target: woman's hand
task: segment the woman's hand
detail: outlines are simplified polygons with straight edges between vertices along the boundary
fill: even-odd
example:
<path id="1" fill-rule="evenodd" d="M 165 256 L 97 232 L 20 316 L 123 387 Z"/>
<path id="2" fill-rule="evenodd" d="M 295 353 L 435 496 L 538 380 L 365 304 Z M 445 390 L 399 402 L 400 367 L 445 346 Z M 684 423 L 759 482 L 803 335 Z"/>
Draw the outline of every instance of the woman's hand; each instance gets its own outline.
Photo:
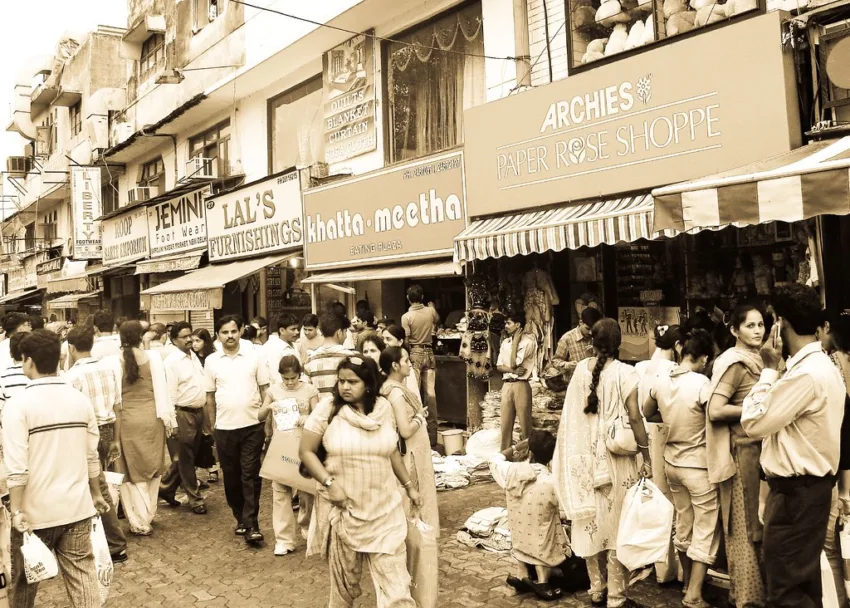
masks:
<path id="1" fill-rule="evenodd" d="M 328 498 L 333 505 L 344 509 L 347 505 L 349 498 L 342 487 L 337 483 L 332 483 L 327 490 Z"/>
<path id="2" fill-rule="evenodd" d="M 306 423 L 308 416 L 304 415 L 301 415 L 296 422 L 296 428 L 303 428 Z"/>
<path id="3" fill-rule="evenodd" d="M 640 477 L 646 479 L 652 479 L 652 466 L 650 461 L 646 460 L 642 465 L 639 472 Z"/>
<path id="4" fill-rule="evenodd" d="M 421 508 L 423 503 L 422 498 L 420 494 L 416 489 L 411 486 L 411 487 L 407 489 L 407 493 L 413 507 L 417 509 Z"/>

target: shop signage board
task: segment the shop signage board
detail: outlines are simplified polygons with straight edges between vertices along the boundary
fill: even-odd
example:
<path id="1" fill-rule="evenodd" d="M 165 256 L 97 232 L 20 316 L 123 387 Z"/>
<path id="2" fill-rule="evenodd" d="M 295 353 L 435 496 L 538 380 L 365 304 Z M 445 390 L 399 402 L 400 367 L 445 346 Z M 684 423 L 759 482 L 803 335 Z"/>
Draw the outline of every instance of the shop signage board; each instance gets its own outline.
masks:
<path id="1" fill-rule="evenodd" d="M 343 267 L 398 260 L 407 260 L 448 256 L 453 251 L 453 239 L 465 228 L 466 213 L 463 152 L 456 151 L 381 170 L 305 192 L 304 207 L 306 240 L 305 256 L 307 269 Z"/>
<path id="2" fill-rule="evenodd" d="M 150 258 L 156 258 L 206 248 L 207 238 L 205 216 L 205 199 L 212 193 L 208 185 L 166 201 L 147 207 L 147 218 L 150 241 Z"/>
<path id="3" fill-rule="evenodd" d="M 150 296 L 150 310 L 163 311 L 210 310 L 221 307 L 221 289 L 216 290 L 199 290 L 182 292 L 155 294 Z"/>
<path id="4" fill-rule="evenodd" d="M 121 214 L 102 221 L 103 233 L 103 265 L 112 266 L 133 261 L 147 257 L 150 252 L 147 215 L 147 209 L 143 207 L 138 207 Z"/>
<path id="5" fill-rule="evenodd" d="M 37 287 L 46 289 L 50 280 L 61 277 L 63 265 L 66 258 L 58 257 L 36 264 Z M 86 262 L 80 262 L 82 265 Z"/>
<path id="6" fill-rule="evenodd" d="M 326 52 L 323 57 L 325 159 L 327 163 L 336 163 L 375 150 L 377 146 L 377 136 L 375 116 L 376 106 L 376 93 L 374 79 L 374 40 L 369 32 L 354 37 Z"/>
<path id="7" fill-rule="evenodd" d="M 70 171 L 72 215 L 73 219 L 73 257 L 78 260 L 99 259 L 102 255 L 102 246 L 101 223 L 95 219 L 102 215 L 102 209 L 100 197 L 101 187 L 101 169 L 96 167 L 78 166 L 72 166 Z"/>
<path id="8" fill-rule="evenodd" d="M 298 171 L 291 170 L 206 200 L 206 221 L 209 262 L 259 256 L 301 247 L 303 242 L 300 178 Z"/>
<path id="9" fill-rule="evenodd" d="M 464 113 L 465 153 L 469 215 L 475 217 L 646 189 L 721 172 L 788 151 L 801 144 L 792 53 L 784 53 L 780 41 L 782 13 L 772 12 L 666 45 L 589 70 L 557 82 L 470 109 Z"/>

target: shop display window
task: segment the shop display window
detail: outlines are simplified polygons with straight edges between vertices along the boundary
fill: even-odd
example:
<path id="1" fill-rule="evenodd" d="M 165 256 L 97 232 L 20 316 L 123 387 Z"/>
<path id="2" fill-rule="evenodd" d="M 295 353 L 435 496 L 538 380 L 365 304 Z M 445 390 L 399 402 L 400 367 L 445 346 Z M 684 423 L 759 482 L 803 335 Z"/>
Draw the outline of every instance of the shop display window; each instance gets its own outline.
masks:
<path id="1" fill-rule="evenodd" d="M 725 21 L 732 17 L 759 9 L 759 0 L 567 0 L 571 35 L 572 67 L 587 64 L 707 26 Z"/>
<path id="2" fill-rule="evenodd" d="M 387 87 L 388 158 L 391 163 L 420 157 L 459 145 L 463 140 L 463 110 L 486 102 L 483 30 L 481 4 L 475 3 L 420 26 L 411 32 L 393 37 L 400 42 L 387 43 L 385 47 Z"/>
<path id="3" fill-rule="evenodd" d="M 324 161 L 325 153 L 325 141 L 323 131 L 323 105 L 322 76 L 320 74 L 276 96 L 268 101 L 271 164 L 270 171 L 276 173 L 295 166 L 306 167 Z"/>

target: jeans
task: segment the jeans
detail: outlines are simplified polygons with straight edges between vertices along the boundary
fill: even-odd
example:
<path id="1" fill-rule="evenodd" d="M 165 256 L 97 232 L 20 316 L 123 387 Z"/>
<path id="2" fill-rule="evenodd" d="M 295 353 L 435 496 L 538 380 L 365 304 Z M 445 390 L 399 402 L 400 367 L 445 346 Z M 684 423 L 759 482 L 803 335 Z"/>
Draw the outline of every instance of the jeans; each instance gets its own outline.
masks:
<path id="1" fill-rule="evenodd" d="M 172 440 L 169 447 L 176 453 L 176 458 L 172 463 L 171 467 L 164 477 L 159 493 L 164 496 L 173 497 L 181 482 L 189 500 L 189 506 L 193 508 L 204 505 L 204 500 L 198 489 L 198 482 L 194 463 L 196 455 L 201 447 L 204 416 L 203 408 L 189 410 L 179 408 L 175 410 L 178 426 L 178 431 L 176 441 Z"/>
<path id="2" fill-rule="evenodd" d="M 126 550 L 127 546 L 126 536 L 117 518 L 117 504 L 113 504 L 105 476 L 108 464 L 107 460 L 109 445 L 114 440 L 114 424 L 109 423 L 99 427 L 100 437 L 98 444 L 98 452 L 101 468 L 99 480 L 100 489 L 103 496 L 110 508 L 108 512 L 101 516 L 110 552 L 113 556 Z"/>
<path id="3" fill-rule="evenodd" d="M 265 439 L 264 425 L 260 423 L 245 428 L 230 430 L 215 430 L 215 439 L 221 470 L 223 474 L 226 499 L 238 523 L 250 528 L 259 528 L 258 519 L 262 481 L 259 475 L 261 463 L 261 457 Z"/>
<path id="4" fill-rule="evenodd" d="M 410 351 L 410 359 L 418 386 L 419 386 L 423 404 L 428 409 L 427 424 L 427 430 L 431 447 L 435 446 L 437 442 L 438 418 L 435 387 L 436 383 L 436 358 L 432 348 L 419 345 L 412 345 Z"/>
<path id="5" fill-rule="evenodd" d="M 64 580 L 70 607 L 75 608 L 100 608 L 100 603 L 97 574 L 91 540 L 91 518 L 74 523 L 35 531 L 36 535 L 55 553 L 60 573 Z M 34 606 L 39 584 L 27 584 L 21 549 L 23 542 L 23 535 L 13 528 L 11 534 L 12 566 L 10 592 L 10 608 L 30 608 Z"/>
<path id="6" fill-rule="evenodd" d="M 686 554 L 691 560 L 709 565 L 714 563 L 720 546 L 719 511 L 719 497 L 716 485 L 709 482 L 708 471 L 704 469 L 680 467 L 665 462 L 666 474 L 676 510 L 675 545 L 677 550 Z"/>

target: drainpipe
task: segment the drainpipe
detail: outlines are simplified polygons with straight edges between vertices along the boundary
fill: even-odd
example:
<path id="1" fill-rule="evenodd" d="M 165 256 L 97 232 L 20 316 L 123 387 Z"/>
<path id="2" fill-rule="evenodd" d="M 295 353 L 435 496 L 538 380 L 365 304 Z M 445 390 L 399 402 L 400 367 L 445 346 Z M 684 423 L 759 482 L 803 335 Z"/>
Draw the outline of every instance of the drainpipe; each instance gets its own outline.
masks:
<path id="1" fill-rule="evenodd" d="M 516 64 L 517 78 L 516 87 L 530 87 L 532 83 L 531 79 L 530 60 L 530 50 L 528 26 L 527 0 L 513 0 L 514 27 L 515 37 L 515 49 L 514 56 L 518 58 Z M 546 11 L 545 3 L 544 5 L 544 11 Z"/>

